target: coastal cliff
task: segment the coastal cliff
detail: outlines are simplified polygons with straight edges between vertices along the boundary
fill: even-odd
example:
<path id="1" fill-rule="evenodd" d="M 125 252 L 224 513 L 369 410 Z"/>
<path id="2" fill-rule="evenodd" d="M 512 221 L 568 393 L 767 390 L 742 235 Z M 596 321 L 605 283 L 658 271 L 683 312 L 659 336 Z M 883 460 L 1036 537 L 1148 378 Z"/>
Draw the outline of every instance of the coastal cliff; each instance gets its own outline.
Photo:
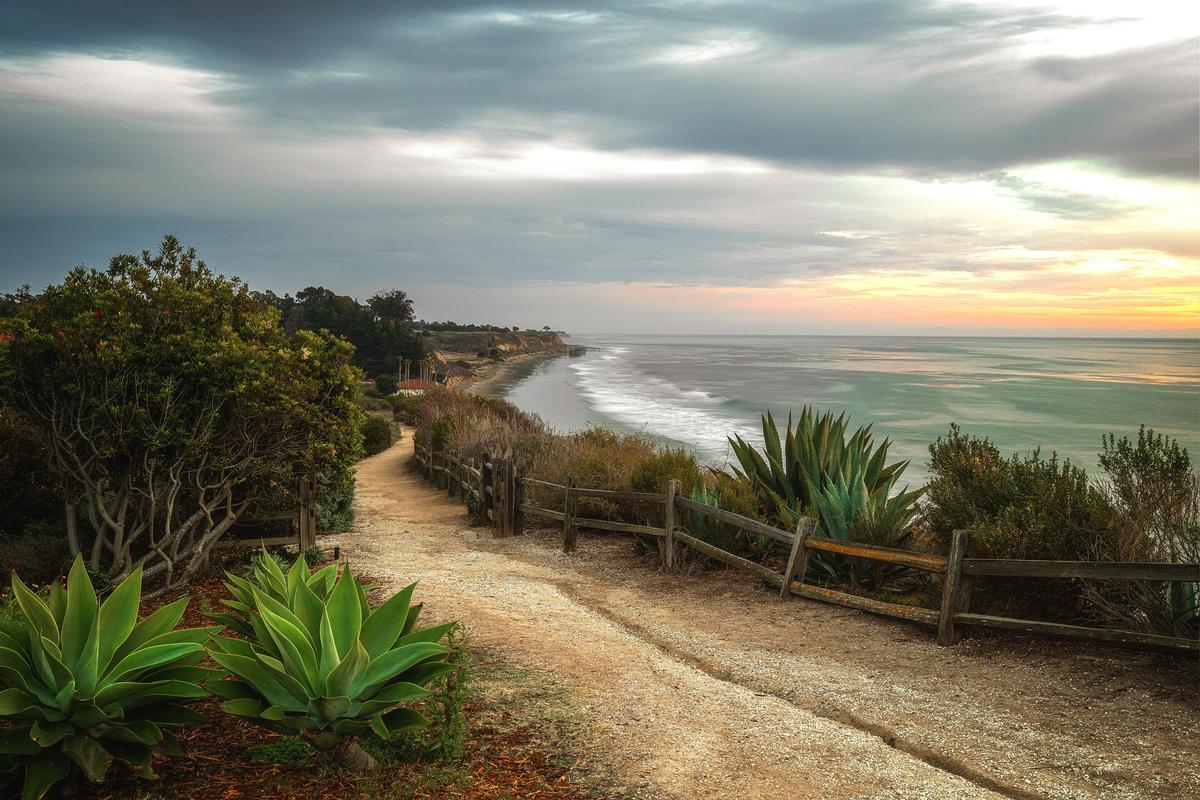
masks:
<path id="1" fill-rule="evenodd" d="M 433 359 L 438 373 L 446 376 L 447 385 L 454 386 L 477 376 L 485 368 L 492 365 L 535 355 L 564 353 L 568 350 L 558 333 L 545 331 L 488 331 L 484 332 L 444 331 L 428 334 L 425 340 L 426 348 Z"/>

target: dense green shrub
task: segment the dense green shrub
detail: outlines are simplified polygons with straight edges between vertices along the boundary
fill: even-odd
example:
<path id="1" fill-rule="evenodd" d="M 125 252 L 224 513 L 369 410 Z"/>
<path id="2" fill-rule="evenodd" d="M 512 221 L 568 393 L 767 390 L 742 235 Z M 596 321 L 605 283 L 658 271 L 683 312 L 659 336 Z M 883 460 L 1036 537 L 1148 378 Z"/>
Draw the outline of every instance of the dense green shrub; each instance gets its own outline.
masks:
<path id="1" fill-rule="evenodd" d="M 46 523 L 35 523 L 27 526 L 24 534 L 0 538 L 0 575 L 6 576 L 16 572 L 36 584 L 45 584 L 59 577 L 71 558 L 66 537 L 60 527 Z"/>
<path id="2" fill-rule="evenodd" d="M 1107 475 L 1100 484 L 1117 510 L 1106 535 L 1099 541 L 1093 557 L 1106 560 L 1181 563 L 1200 563 L 1200 477 L 1192 470 L 1189 453 L 1174 440 L 1142 427 L 1135 443 L 1126 437 L 1105 436 L 1099 460 Z M 1194 638 L 1200 633 L 1200 582 L 1085 581 L 1083 594 L 1095 616 L 1105 623 L 1147 632 Z"/>
<path id="3" fill-rule="evenodd" d="M 145 777 L 153 776 L 152 759 L 156 753 L 182 754 L 172 729 L 205 720 L 186 705 L 206 695 L 201 685 L 212 672 L 197 665 L 205 658 L 203 643 L 218 631 L 219 627 L 175 630 L 188 604 L 187 597 L 165 606 L 139 622 L 137 618 L 141 597 L 142 572 L 139 567 L 100 604 L 81 556 L 76 558 L 68 576 L 65 591 L 59 582 L 52 583 L 45 601 L 14 575 L 12 587 L 20 612 L 16 624 L 6 622 L 0 631 L 0 747 L 0 785 L 24 779 L 23 799 L 36 800 L 77 768 L 92 782 L 102 781 L 114 761 L 123 762 Z"/>
<path id="4" fill-rule="evenodd" d="M 990 440 L 963 434 L 957 425 L 952 425 L 948 435 L 930 446 L 930 470 L 933 476 L 925 489 L 930 503 L 926 513 L 926 524 L 946 549 L 954 529 L 965 528 L 972 532 L 972 552 L 985 557 L 1004 558 L 1082 560 L 1090 558 L 1111 521 L 1113 508 L 1102 492 L 1089 483 L 1085 471 L 1054 455 L 1044 459 L 1039 451 L 1005 458 Z"/>
<path id="5" fill-rule="evenodd" d="M 418 424 L 423 399 L 421 395 L 392 394 L 387 398 L 395 420 L 410 425 Z"/>
<path id="6" fill-rule="evenodd" d="M 647 492 L 662 492 L 668 480 L 677 479 L 681 481 L 683 496 L 690 496 L 692 489 L 703 482 L 703 472 L 693 452 L 680 448 L 666 448 L 659 451 L 637 465 L 633 470 L 630 477 L 630 486 L 634 491 Z"/>
<path id="7" fill-rule="evenodd" d="M 316 507 L 318 531 L 328 533 L 342 533 L 350 530 L 354 519 L 355 475 L 350 467 L 329 470 L 319 475 Z"/>
<path id="8" fill-rule="evenodd" d="M 381 374 L 374 377 L 374 386 L 381 396 L 388 396 L 392 395 L 396 392 L 398 384 L 397 378 L 391 374 Z"/>
<path id="9" fill-rule="evenodd" d="M 0 537 L 23 535 L 29 525 L 36 523 L 44 529 L 47 522 L 62 524 L 64 504 L 61 483 L 50 462 L 50 457 L 44 433 L 9 407 L 0 405 L 0 515 Z M 7 547 L 9 540 L 0 538 L 0 548 Z"/>
<path id="10" fill-rule="evenodd" d="M 369 416 L 364 422 L 362 428 L 364 454 L 369 457 L 382 452 L 391 447 L 395 440 L 395 433 L 389 420 L 383 417 L 375 416 Z"/>

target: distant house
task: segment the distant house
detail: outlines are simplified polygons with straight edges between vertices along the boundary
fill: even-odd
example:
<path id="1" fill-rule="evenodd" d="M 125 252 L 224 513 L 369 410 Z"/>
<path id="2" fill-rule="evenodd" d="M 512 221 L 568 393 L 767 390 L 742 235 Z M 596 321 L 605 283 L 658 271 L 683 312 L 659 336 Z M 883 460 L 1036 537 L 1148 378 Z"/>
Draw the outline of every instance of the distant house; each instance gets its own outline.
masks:
<path id="1" fill-rule="evenodd" d="M 428 388 L 432 387 L 434 384 L 421 380 L 416 379 L 400 382 L 397 386 L 396 394 L 408 396 L 419 396 L 424 394 Z"/>

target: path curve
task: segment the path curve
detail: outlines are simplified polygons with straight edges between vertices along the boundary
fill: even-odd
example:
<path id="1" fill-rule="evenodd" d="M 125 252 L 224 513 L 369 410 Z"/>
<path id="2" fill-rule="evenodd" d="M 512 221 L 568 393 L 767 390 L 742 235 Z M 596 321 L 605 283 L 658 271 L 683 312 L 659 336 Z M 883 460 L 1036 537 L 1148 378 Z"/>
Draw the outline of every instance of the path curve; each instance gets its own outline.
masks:
<path id="1" fill-rule="evenodd" d="M 358 466 L 355 529 L 337 540 L 358 568 L 395 588 L 419 579 L 418 596 L 437 618 L 462 620 L 474 642 L 510 662 L 543 671 L 567 691 L 589 742 L 612 764 L 620 781 L 656 798 L 690 800 L 705 798 L 1179 798 L 1200 796 L 1197 744 L 1200 740 L 1200 701 L 1193 666 L 1174 660 L 1016 638 L 967 640 L 955 648 L 937 648 L 927 632 L 911 625 L 799 599 L 783 601 L 733 572 L 685 577 L 662 575 L 624 539 L 582 536 L 578 553 L 566 557 L 557 550 L 553 531 L 499 540 L 470 524 L 463 507 L 405 468 L 412 455 L 411 429 L 400 442 Z"/>

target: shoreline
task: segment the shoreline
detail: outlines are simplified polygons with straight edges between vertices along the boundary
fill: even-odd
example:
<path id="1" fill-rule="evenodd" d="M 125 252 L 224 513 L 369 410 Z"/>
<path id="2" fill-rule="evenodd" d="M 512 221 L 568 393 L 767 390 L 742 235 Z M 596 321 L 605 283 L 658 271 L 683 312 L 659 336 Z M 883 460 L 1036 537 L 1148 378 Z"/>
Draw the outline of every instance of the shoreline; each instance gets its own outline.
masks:
<path id="1" fill-rule="evenodd" d="M 457 390 L 476 395 L 496 399 L 502 399 L 507 390 L 514 384 L 531 374 L 538 365 L 553 358 L 567 356 L 567 350 L 562 351 L 544 352 L 518 355 L 504 361 L 485 364 L 481 365 L 475 374 L 461 381 L 453 387 Z"/>

